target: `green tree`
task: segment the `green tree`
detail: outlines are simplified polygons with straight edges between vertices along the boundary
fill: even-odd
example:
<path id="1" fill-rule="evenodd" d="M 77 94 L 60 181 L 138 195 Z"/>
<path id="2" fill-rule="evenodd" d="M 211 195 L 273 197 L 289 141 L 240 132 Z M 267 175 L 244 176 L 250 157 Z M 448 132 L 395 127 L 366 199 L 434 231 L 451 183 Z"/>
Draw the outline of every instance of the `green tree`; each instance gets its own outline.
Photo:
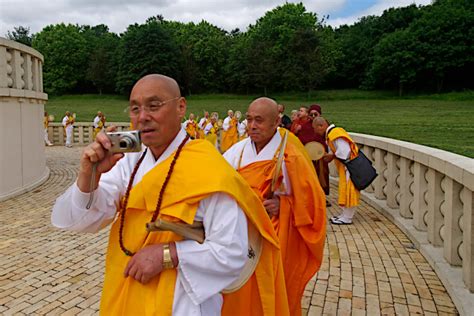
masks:
<path id="1" fill-rule="evenodd" d="M 14 27 L 13 31 L 7 31 L 7 33 L 6 37 L 11 40 L 13 40 L 28 46 L 31 46 L 32 44 L 33 35 L 29 33 L 31 32 L 29 27 L 17 26 L 19 27 Z"/>
<path id="2" fill-rule="evenodd" d="M 137 25 L 139 24 L 130 25 L 121 38 L 119 61 L 118 77 L 116 87 L 117 91 L 123 94 L 128 94 L 136 81 L 144 75 L 152 73 L 159 73 L 180 79 L 180 51 L 170 31 L 164 27 L 161 19 L 155 17 L 147 20 L 145 24 Z"/>
<path id="3" fill-rule="evenodd" d="M 472 74 L 474 62 L 474 5 L 472 1 L 461 1 L 446 0 L 442 1 L 436 1 L 433 5 L 425 7 L 423 11 L 423 15 L 411 25 L 410 30 L 413 34 L 417 43 L 418 53 L 424 58 L 423 71 L 423 82 L 427 82 L 432 84 L 438 92 L 442 90 L 450 73 L 455 73 L 466 80 L 465 84 L 473 84 Z"/>
<path id="4" fill-rule="evenodd" d="M 375 48 L 374 60 L 369 71 L 369 78 L 373 81 L 372 86 L 377 86 L 380 88 L 389 88 L 398 87 L 400 97 L 403 93 L 406 86 L 414 83 L 416 77 L 420 70 L 420 66 L 423 62 L 423 58 L 417 53 L 417 43 L 413 34 L 407 29 L 397 31 L 389 34 L 381 39 Z"/>
<path id="5" fill-rule="evenodd" d="M 180 49 L 182 61 L 182 78 L 187 93 L 208 91 L 213 92 L 222 91 L 224 87 L 223 83 L 225 78 L 223 72 L 228 56 L 227 33 L 223 30 L 203 20 L 199 24 L 187 23 L 169 22 L 165 24 L 171 31 Z"/>
<path id="6" fill-rule="evenodd" d="M 335 35 L 337 46 L 336 51 L 340 52 L 336 56 L 335 69 L 330 75 L 330 85 L 347 88 L 370 87 L 373 83 L 373 78 L 369 78 L 369 72 L 374 56 L 374 49 L 383 36 L 398 30 L 405 29 L 421 15 L 420 9 L 415 5 L 410 6 L 399 8 L 392 8 L 384 11 L 381 17 L 373 16 L 367 16 L 363 17 L 356 23 L 350 26 L 344 25 L 335 30 Z"/>
<path id="7" fill-rule="evenodd" d="M 62 23 L 55 25 L 50 25 L 46 27 L 40 32 L 35 35 L 32 44 L 33 47 L 44 55 L 45 60 L 43 70 L 45 92 L 52 94 L 61 94 L 73 91 L 79 82 L 84 81 L 87 62 L 87 56 L 88 44 L 82 35 L 79 26 L 70 24 L 66 25 Z"/>
<path id="8" fill-rule="evenodd" d="M 86 85 L 90 83 L 99 94 L 106 92 L 110 93 L 114 92 L 118 65 L 116 56 L 118 52 L 118 47 L 120 42 L 120 38 L 115 33 L 111 33 L 106 25 L 101 24 L 93 27 L 83 26 L 82 33 L 87 40 L 89 49 L 88 64 L 85 79 L 87 80 Z"/>
<path id="9" fill-rule="evenodd" d="M 268 88 L 275 90 L 312 90 L 316 84 L 322 81 L 326 72 L 326 66 L 332 67 L 330 62 L 328 66 L 322 62 L 327 55 L 322 44 L 322 34 L 317 33 L 321 26 L 315 13 L 307 12 L 302 3 L 296 4 L 287 3 L 268 12 L 248 29 L 250 55 L 246 65 L 252 70 L 249 74 L 249 78 L 258 87 L 263 88 L 265 95 Z"/>

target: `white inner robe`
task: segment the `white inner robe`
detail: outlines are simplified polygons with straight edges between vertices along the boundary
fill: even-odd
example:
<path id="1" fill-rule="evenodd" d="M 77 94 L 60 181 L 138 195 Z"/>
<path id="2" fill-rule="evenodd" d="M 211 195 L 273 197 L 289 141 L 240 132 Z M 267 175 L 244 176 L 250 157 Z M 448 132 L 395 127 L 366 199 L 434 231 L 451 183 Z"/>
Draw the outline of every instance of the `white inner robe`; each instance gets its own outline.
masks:
<path id="1" fill-rule="evenodd" d="M 251 141 L 250 137 L 238 142 L 225 152 L 223 156 L 232 166 L 236 170 L 239 166 L 239 161 L 241 157 L 240 166 L 241 168 L 255 162 L 261 161 L 272 160 L 281 142 L 282 138 L 278 130 L 277 130 L 273 137 L 265 147 L 257 154 L 255 143 Z M 275 191 L 275 194 L 280 195 L 291 195 L 291 185 L 289 179 L 285 162 L 283 161 L 282 165 L 283 183 L 283 188 L 286 190 L 279 190 Z"/>

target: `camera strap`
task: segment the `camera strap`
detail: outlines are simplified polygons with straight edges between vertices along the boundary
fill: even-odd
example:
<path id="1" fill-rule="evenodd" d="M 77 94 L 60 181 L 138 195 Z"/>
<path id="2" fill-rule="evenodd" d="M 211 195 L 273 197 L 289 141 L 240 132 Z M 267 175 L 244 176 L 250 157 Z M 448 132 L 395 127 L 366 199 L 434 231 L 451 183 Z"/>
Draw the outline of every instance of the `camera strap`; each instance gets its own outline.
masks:
<path id="1" fill-rule="evenodd" d="M 92 167 L 92 172 L 90 184 L 89 190 L 90 188 L 90 195 L 89 200 L 86 206 L 86 209 L 89 210 L 92 204 L 94 195 L 95 187 L 94 189 L 94 184 L 96 176 L 96 171 L 98 162 L 95 162 Z"/>

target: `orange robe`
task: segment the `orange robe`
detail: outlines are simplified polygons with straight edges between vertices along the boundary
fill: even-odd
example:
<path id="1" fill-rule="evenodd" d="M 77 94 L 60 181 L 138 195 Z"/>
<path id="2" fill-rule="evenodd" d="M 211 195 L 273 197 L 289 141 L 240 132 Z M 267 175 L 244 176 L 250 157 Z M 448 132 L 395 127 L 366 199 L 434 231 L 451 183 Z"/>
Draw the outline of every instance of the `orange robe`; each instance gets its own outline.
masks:
<path id="1" fill-rule="evenodd" d="M 237 119 L 233 118 L 229 120 L 229 127 L 227 131 L 222 131 L 221 152 L 223 153 L 233 145 L 234 145 L 238 140 Z"/>
<path id="2" fill-rule="evenodd" d="M 339 177 L 338 190 L 338 205 L 346 207 L 353 207 L 359 205 L 360 193 L 355 187 L 351 180 L 346 178 L 346 173 L 344 164 L 336 158 L 334 161 L 337 168 Z M 344 129 L 340 128 L 332 128 L 327 136 L 327 144 L 335 154 L 336 150 L 333 142 L 338 138 L 342 138 L 347 141 L 350 145 L 351 151 L 350 155 L 350 159 L 355 158 L 358 154 L 358 149 L 355 143 Z"/>
<path id="3" fill-rule="evenodd" d="M 280 241 L 289 306 L 291 315 L 301 315 L 301 300 L 306 285 L 313 275 L 319 270 L 322 260 L 326 231 L 326 216 L 325 197 L 317 179 L 312 166 L 292 143 L 288 141 L 285 152 L 285 163 L 291 186 L 292 194 L 288 196 L 280 195 L 280 211 L 279 216 L 271 219 Z M 238 170 L 263 201 L 271 186 L 273 175 L 275 171 L 276 159 L 252 163 Z M 280 183 L 283 176 L 280 175 Z"/>
<path id="4" fill-rule="evenodd" d="M 224 297 L 223 315 L 243 315 L 239 309 L 251 305 L 256 311 L 251 315 L 289 315 L 287 306 L 283 270 L 277 236 L 259 199 L 245 182 L 206 140 L 194 140 L 184 146 L 175 166 L 162 202 L 159 218 L 192 224 L 200 201 L 216 192 L 223 192 L 234 198 L 245 213 L 248 221 L 252 222 L 263 237 L 263 248 L 260 260 L 253 275 L 243 288 Z M 176 269 L 165 270 L 146 284 L 141 284 L 129 277 L 124 279 L 123 272 L 130 258 L 123 253 L 119 245 L 119 234 L 120 220 L 116 220 L 112 225 L 107 253 L 104 286 L 101 301 L 101 311 L 108 315 L 171 315 L 176 279 Z M 145 228 L 146 223 L 150 220 L 157 203 L 159 192 L 167 174 L 174 155 L 173 154 L 146 174 L 131 190 L 127 207 L 123 237 L 124 243 L 130 251 L 135 252 L 147 245 L 181 240 L 181 236 L 171 232 L 158 232 L 148 233 Z M 253 289 L 251 297 L 244 295 L 247 288 Z M 189 178 L 189 170 L 193 170 L 194 176 Z M 203 182 L 203 177 L 209 181 Z"/>

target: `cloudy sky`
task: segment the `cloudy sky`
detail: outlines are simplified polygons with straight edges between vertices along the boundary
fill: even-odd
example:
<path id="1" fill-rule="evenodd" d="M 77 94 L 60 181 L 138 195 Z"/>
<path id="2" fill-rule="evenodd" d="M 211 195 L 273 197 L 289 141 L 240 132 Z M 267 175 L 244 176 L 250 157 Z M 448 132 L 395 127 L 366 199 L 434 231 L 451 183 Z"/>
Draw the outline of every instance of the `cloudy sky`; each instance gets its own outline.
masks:
<path id="1" fill-rule="evenodd" d="M 0 0 L 0 36 L 4 37 L 8 30 L 20 25 L 30 27 L 31 33 L 36 33 L 49 24 L 66 23 L 91 25 L 104 24 L 108 25 L 111 31 L 118 33 L 124 32 L 129 24 L 144 23 L 148 17 L 162 14 L 165 19 L 184 22 L 198 22 L 203 19 L 228 31 L 237 28 L 245 31 L 249 24 L 253 24 L 268 11 L 285 2 L 281 0 Z M 430 4 L 431 0 L 304 0 L 287 2 L 303 2 L 308 11 L 316 12 L 319 17 L 329 15 L 328 24 L 335 26 L 355 23 L 361 16 L 372 15 L 379 15 L 387 8 L 406 6 L 411 4 L 424 5 Z"/>

